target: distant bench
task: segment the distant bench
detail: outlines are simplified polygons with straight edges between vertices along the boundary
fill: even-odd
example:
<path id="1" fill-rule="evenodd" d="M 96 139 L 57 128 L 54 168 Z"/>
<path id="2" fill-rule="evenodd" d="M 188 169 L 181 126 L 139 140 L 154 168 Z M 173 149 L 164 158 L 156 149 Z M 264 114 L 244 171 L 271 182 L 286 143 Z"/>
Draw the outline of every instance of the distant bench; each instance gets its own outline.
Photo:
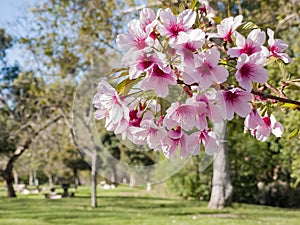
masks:
<path id="1" fill-rule="evenodd" d="M 27 195 L 28 194 L 39 194 L 40 192 L 40 191 L 39 187 L 29 187 L 25 184 L 14 184 L 13 187 L 14 185 L 14 190 L 17 192 Z"/>
<path id="2" fill-rule="evenodd" d="M 45 194 L 45 198 L 55 199 L 59 199 L 67 197 L 75 197 L 75 192 L 73 192 L 69 193 L 68 189 L 70 188 L 70 184 L 62 184 L 63 192 L 62 194 L 58 194 L 55 192 L 55 188 L 51 188 L 50 190 L 50 194 L 48 193 Z"/>

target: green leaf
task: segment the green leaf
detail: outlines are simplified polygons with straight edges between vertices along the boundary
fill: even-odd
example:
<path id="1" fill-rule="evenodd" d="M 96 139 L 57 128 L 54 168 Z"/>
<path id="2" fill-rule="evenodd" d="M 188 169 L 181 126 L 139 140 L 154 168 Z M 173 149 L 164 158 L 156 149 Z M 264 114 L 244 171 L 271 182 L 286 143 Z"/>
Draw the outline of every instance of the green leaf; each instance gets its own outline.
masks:
<path id="1" fill-rule="evenodd" d="M 266 107 L 267 107 L 267 108 L 266 112 L 269 117 L 270 117 L 274 110 L 272 106 L 273 105 L 269 105 L 269 106 L 268 108 L 268 103 Z M 265 114 L 261 115 L 264 116 L 264 115 Z"/>
<path id="2" fill-rule="evenodd" d="M 220 17 L 212 17 L 212 19 L 217 23 L 215 24 L 220 24 L 220 23 L 222 20 L 222 18 Z"/>
<path id="3" fill-rule="evenodd" d="M 296 188 L 300 182 L 300 178 L 297 178 L 296 182 L 293 184 L 293 187 Z"/>
<path id="4" fill-rule="evenodd" d="M 185 10 L 186 2 L 185 1 L 181 1 L 181 3 L 179 5 L 179 12 L 181 12 Z"/>
<path id="5" fill-rule="evenodd" d="M 199 0 L 193 0 L 191 3 L 190 9 L 192 9 L 192 11 L 195 7 L 198 1 Z"/>
<path id="6" fill-rule="evenodd" d="M 238 27 L 237 31 L 242 34 L 242 35 L 247 36 L 248 34 L 251 30 L 259 28 L 260 27 L 252 22 L 245 22 L 243 23 Z"/>
<path id="7" fill-rule="evenodd" d="M 267 106 L 265 106 L 261 109 L 260 113 L 261 117 L 263 117 L 267 111 L 268 110 Z"/>
<path id="8" fill-rule="evenodd" d="M 113 74 L 117 73 L 121 71 L 127 70 L 129 69 L 124 67 L 122 68 L 115 68 L 111 70 L 111 71 L 106 74 L 105 75 L 105 76 L 109 76 Z"/>
<path id="9" fill-rule="evenodd" d="M 128 78 L 124 80 L 116 86 L 116 89 L 120 95 L 127 95 L 135 84 L 136 84 L 141 80 L 139 79 L 140 78 L 131 80 Z"/>
<path id="10" fill-rule="evenodd" d="M 129 71 L 128 70 L 123 72 L 122 73 L 115 77 L 111 78 L 112 80 L 121 78 L 125 76 L 129 75 Z"/>
<path id="11" fill-rule="evenodd" d="M 238 29 L 245 30 L 250 30 L 260 28 L 260 27 L 252 22 L 245 22 L 241 24 Z"/>
<path id="12" fill-rule="evenodd" d="M 289 134 L 288 139 L 291 139 L 295 137 L 296 135 L 297 137 L 297 133 L 299 136 L 300 132 L 299 134 L 299 129 L 297 128 L 295 129 Z"/>
<path id="13" fill-rule="evenodd" d="M 265 66 L 266 66 L 273 63 L 273 62 L 277 61 L 277 58 L 276 58 L 272 56 L 270 57 L 266 60 Z"/>
<path id="14" fill-rule="evenodd" d="M 290 103 L 283 103 L 285 104 L 281 105 L 281 107 L 290 108 L 294 110 L 298 108 L 298 106 L 294 104 Z"/>
<path id="15" fill-rule="evenodd" d="M 282 74 L 283 79 L 286 79 L 288 74 L 286 67 L 286 65 L 280 60 L 276 60 L 277 64 L 278 63 L 280 70 Z"/>

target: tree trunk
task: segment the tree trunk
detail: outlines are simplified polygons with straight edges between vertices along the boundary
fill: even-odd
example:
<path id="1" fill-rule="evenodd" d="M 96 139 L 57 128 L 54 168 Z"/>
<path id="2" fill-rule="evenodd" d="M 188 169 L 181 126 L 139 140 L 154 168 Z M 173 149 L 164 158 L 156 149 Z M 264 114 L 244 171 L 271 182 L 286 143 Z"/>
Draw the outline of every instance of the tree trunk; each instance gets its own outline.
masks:
<path id="1" fill-rule="evenodd" d="M 226 206 L 230 206 L 231 204 L 231 199 L 233 187 L 232 187 L 230 179 L 230 175 L 228 155 L 227 148 L 226 150 L 225 144 L 222 144 L 217 155 L 214 160 L 213 169 L 212 189 L 210 201 L 208 207 L 212 209 L 221 209 L 225 207 Z M 218 132 L 224 132 L 225 128 L 225 123 L 222 124 L 222 125 L 215 127 L 216 133 L 217 131 L 220 135 L 221 133 Z"/>
<path id="2" fill-rule="evenodd" d="M 53 185 L 53 175 L 51 174 L 49 174 L 48 177 L 49 186 L 52 187 Z"/>
<path id="3" fill-rule="evenodd" d="M 16 184 L 17 186 L 19 179 L 18 178 L 18 174 L 16 170 L 14 168 L 13 170 L 14 184 Z"/>
<path id="4" fill-rule="evenodd" d="M 91 173 L 92 177 L 91 186 L 92 190 L 91 191 L 91 207 L 97 207 L 97 151 L 95 150 L 92 158 Z"/>
<path id="5" fill-rule="evenodd" d="M 7 191 L 7 197 L 16 197 L 16 193 L 13 186 L 14 180 L 13 174 L 12 169 L 13 171 L 13 165 L 11 164 L 7 164 L 7 166 L 5 170 L 3 171 L 2 172 L 3 179 L 5 180 Z"/>
<path id="6" fill-rule="evenodd" d="M 75 185 L 75 189 L 77 189 L 77 187 L 81 185 L 81 183 L 78 170 L 79 169 L 75 168 L 73 170 Z"/>
<path id="7" fill-rule="evenodd" d="M 39 184 L 39 182 L 37 178 L 37 171 L 35 170 L 33 170 L 33 182 L 35 186 L 38 186 Z"/>
<path id="8" fill-rule="evenodd" d="M 136 182 L 135 177 L 133 173 L 130 173 L 130 182 L 129 180 L 130 184 L 130 187 L 134 187 L 136 184 Z"/>
<path id="9" fill-rule="evenodd" d="M 29 177 L 29 185 L 32 186 L 33 186 L 34 183 L 33 178 L 34 180 L 33 175 L 33 170 L 30 170 Z"/>
<path id="10" fill-rule="evenodd" d="M 13 186 L 13 177 L 10 179 L 5 179 L 6 184 L 7 188 L 7 197 L 17 197 Z"/>

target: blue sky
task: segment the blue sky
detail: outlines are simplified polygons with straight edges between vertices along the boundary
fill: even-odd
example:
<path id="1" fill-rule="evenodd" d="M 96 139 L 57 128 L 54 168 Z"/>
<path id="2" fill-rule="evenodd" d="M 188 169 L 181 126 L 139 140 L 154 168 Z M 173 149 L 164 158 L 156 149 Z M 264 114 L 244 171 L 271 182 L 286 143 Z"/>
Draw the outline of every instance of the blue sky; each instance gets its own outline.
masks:
<path id="1" fill-rule="evenodd" d="M 13 35 L 14 36 L 19 36 L 18 34 L 22 33 L 22 30 L 17 22 L 17 19 L 26 16 L 27 10 L 30 5 L 33 5 L 36 0 L 0 0 L 0 27 L 5 28 L 6 32 Z M 23 60 L 22 56 L 23 54 L 23 50 L 17 47 L 10 49 L 7 53 L 9 62 L 12 62 L 17 61 L 22 65 L 24 60 Z"/>
<path id="2" fill-rule="evenodd" d="M 1 24 L 2 24 L 6 22 L 10 22 L 14 20 L 17 17 L 21 15 L 22 7 L 24 10 L 24 7 L 28 1 L 29 0 L 0 0 L 0 16 Z"/>
<path id="3" fill-rule="evenodd" d="M 10 28 L 15 27 L 16 23 L 16 21 L 18 18 L 26 16 L 29 6 L 33 6 L 36 1 L 37 3 L 37 0 L 0 0 L 0 27 L 6 28 L 8 32 Z"/>

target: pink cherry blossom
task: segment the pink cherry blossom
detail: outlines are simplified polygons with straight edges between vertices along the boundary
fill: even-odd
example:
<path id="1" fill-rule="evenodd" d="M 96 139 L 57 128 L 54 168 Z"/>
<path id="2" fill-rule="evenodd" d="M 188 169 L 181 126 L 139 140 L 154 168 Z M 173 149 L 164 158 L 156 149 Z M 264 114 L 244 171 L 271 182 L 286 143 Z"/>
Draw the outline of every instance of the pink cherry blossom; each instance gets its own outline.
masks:
<path id="1" fill-rule="evenodd" d="M 228 54 L 232 57 L 238 57 L 244 53 L 248 55 L 249 56 L 257 52 L 261 51 L 263 47 L 261 46 L 264 44 L 266 36 L 265 32 L 264 32 L 259 29 L 253 29 L 249 34 L 246 40 L 244 36 L 243 36 L 237 32 L 235 32 L 236 44 L 237 47 L 233 47 L 229 49 L 228 50 Z"/>
<path id="2" fill-rule="evenodd" d="M 258 111 L 254 109 L 252 109 L 250 113 L 245 119 L 244 124 L 245 130 L 246 132 L 249 128 L 249 130 L 253 130 L 257 128 L 259 126 L 263 125 L 263 121 L 261 117 L 260 116 Z"/>
<path id="3" fill-rule="evenodd" d="M 167 158 L 171 158 L 174 157 L 175 154 L 177 149 L 180 149 L 180 155 L 181 157 L 185 157 L 189 155 L 190 153 L 189 149 L 188 148 L 189 138 L 187 134 L 181 130 L 182 129 L 178 126 L 177 128 L 173 129 L 170 130 L 168 134 L 162 141 L 162 150 L 164 154 Z"/>
<path id="4" fill-rule="evenodd" d="M 199 14 L 203 13 L 207 17 L 209 21 L 213 21 L 214 20 L 210 18 L 216 17 L 214 16 L 217 14 L 216 10 L 211 7 L 210 0 L 198 0 L 199 3 L 203 5 L 199 8 Z"/>
<path id="5" fill-rule="evenodd" d="M 166 137 L 167 133 L 164 127 L 159 127 L 155 125 L 157 124 L 151 123 L 148 130 L 147 139 L 147 143 L 149 147 L 150 148 L 156 150 L 161 150 L 162 148 L 161 144 L 162 140 Z"/>
<path id="6" fill-rule="evenodd" d="M 255 82 L 261 83 L 263 84 L 267 82 L 268 78 L 268 73 L 266 69 L 264 68 L 265 58 L 263 54 L 261 53 L 256 53 L 249 56 L 247 54 L 243 53 L 238 59 L 237 65 L 236 66 L 237 70 L 236 74 L 236 78 L 239 83 L 241 87 L 245 88 L 249 93 L 252 89 L 252 81 Z"/>
<path id="7" fill-rule="evenodd" d="M 199 87 L 202 89 L 206 89 L 211 86 L 213 82 L 220 83 L 225 82 L 229 74 L 225 67 L 218 65 L 220 58 L 220 52 L 215 48 L 211 48 L 204 53 L 200 53 L 196 55 L 195 56 L 195 70 L 190 72 L 191 71 L 187 71 L 183 72 L 182 77 L 185 83 L 188 84 L 199 83 Z"/>
<path id="8" fill-rule="evenodd" d="M 144 31 L 141 25 L 140 21 L 135 19 L 136 20 L 131 21 L 128 26 L 128 33 L 118 35 L 116 41 L 120 49 L 125 50 L 129 50 L 131 49 L 136 50 L 140 50 L 153 45 L 154 44 L 154 40 L 150 38 L 149 40 L 149 37 L 151 30 L 148 30 Z"/>
<path id="9" fill-rule="evenodd" d="M 222 121 L 222 119 L 220 115 L 221 113 L 220 109 L 218 105 L 218 100 L 215 91 L 210 90 L 200 95 L 196 95 L 196 101 L 205 102 L 206 104 L 207 112 L 207 116 L 211 122 L 216 123 L 218 123 Z"/>
<path id="10" fill-rule="evenodd" d="M 196 109 L 194 106 L 186 104 L 182 104 L 178 102 L 176 102 L 171 104 L 170 108 L 167 109 L 165 118 L 164 119 L 164 125 L 169 129 L 179 126 L 185 130 L 188 131 L 192 129 L 195 125 L 196 123 L 196 119 L 195 117 L 196 113 Z"/>
<path id="11" fill-rule="evenodd" d="M 123 99 L 121 98 L 113 87 L 105 81 L 103 81 L 98 84 L 97 93 L 94 97 L 93 104 L 97 110 L 96 110 L 95 114 L 95 118 L 100 120 L 106 118 L 105 128 L 110 131 L 114 131 L 118 134 L 121 133 L 125 130 L 128 125 L 129 119 L 129 109 Z"/>
<path id="12" fill-rule="evenodd" d="M 263 123 L 259 125 L 251 132 L 253 136 L 255 136 L 257 140 L 262 141 L 262 142 L 266 141 L 270 134 L 272 133 L 277 137 L 281 137 L 283 133 L 283 127 L 281 123 L 277 122 L 274 116 L 272 114 L 269 118 L 268 115 L 265 115 L 262 119 Z"/>
<path id="13" fill-rule="evenodd" d="M 153 29 L 157 23 L 157 17 L 155 13 L 152 9 L 148 8 L 145 8 L 140 11 L 140 21 L 142 29 L 143 29 L 146 33 L 148 29 L 152 29 L 151 30 L 152 33 Z"/>
<path id="14" fill-rule="evenodd" d="M 153 67 L 154 64 L 159 62 L 159 61 L 155 56 L 154 54 L 147 55 L 144 51 L 143 54 L 142 54 L 135 59 L 135 64 L 129 67 L 129 78 L 131 79 L 135 79 L 139 77 L 142 73 L 148 70 Z"/>
<path id="15" fill-rule="evenodd" d="M 131 79 L 135 79 L 139 77 L 142 73 L 147 71 L 150 70 L 156 63 L 161 68 L 167 67 L 167 62 L 165 58 L 165 55 L 159 52 L 155 53 L 147 53 L 146 51 L 142 50 L 140 51 L 130 52 L 130 54 L 126 54 L 123 58 L 123 61 L 125 65 L 129 66 L 129 78 Z"/>
<path id="16" fill-rule="evenodd" d="M 234 113 L 234 112 L 238 114 L 239 116 L 244 117 L 245 117 L 250 113 L 251 109 L 248 102 L 252 100 L 253 96 L 252 94 L 246 91 L 242 90 L 238 88 L 231 88 L 233 89 L 219 91 L 217 94 L 218 95 L 219 103 L 221 109 L 224 115 L 224 119 L 231 120 L 233 119 Z"/>
<path id="17" fill-rule="evenodd" d="M 162 24 L 158 25 L 157 28 L 158 32 L 163 36 L 171 38 L 169 40 L 170 44 L 171 44 L 177 41 L 177 38 L 180 32 L 187 32 L 192 29 L 191 28 L 195 22 L 196 17 L 196 13 L 193 10 L 189 9 L 185 10 L 178 15 L 178 17 L 175 16 L 169 7 L 168 9 L 160 11 L 160 12 L 159 16 L 162 23 Z"/>
<path id="18" fill-rule="evenodd" d="M 195 108 L 195 120 L 194 126 L 195 126 L 200 130 L 208 129 L 207 116 L 208 118 L 208 104 L 200 99 L 199 99 L 197 95 L 193 95 L 193 97 L 188 99 L 187 98 L 187 103 Z"/>
<path id="19" fill-rule="evenodd" d="M 175 48 L 177 52 L 182 58 L 185 63 L 189 65 L 194 66 L 194 53 L 197 49 L 201 48 L 205 41 L 205 33 L 200 29 L 195 29 L 188 32 L 189 33 L 184 32 L 180 32 L 178 36 L 177 42 L 172 45 L 171 46 Z"/>
<path id="20" fill-rule="evenodd" d="M 193 149 L 192 155 L 196 155 L 200 154 L 200 145 L 203 144 L 205 149 L 206 154 L 211 155 L 218 153 L 219 149 L 219 145 L 220 143 L 219 139 L 220 139 L 215 132 L 207 130 L 202 130 L 204 131 L 199 131 L 192 134 L 190 136 L 189 148 Z"/>
<path id="21" fill-rule="evenodd" d="M 198 1 L 203 4 L 202 5 L 198 10 L 199 14 L 202 14 L 207 15 L 207 5 L 206 7 L 207 2 L 206 4 L 202 2 L 200 1 L 202 0 Z"/>
<path id="22" fill-rule="evenodd" d="M 140 127 L 140 124 L 142 120 L 142 116 L 141 118 L 139 114 L 138 116 L 138 110 L 136 109 L 132 109 L 131 111 L 130 109 L 129 116 L 129 126 Z"/>
<path id="23" fill-rule="evenodd" d="M 161 97 L 165 97 L 168 95 L 169 91 L 168 86 L 177 84 L 177 81 L 176 76 L 172 69 L 169 66 L 162 68 L 157 64 L 155 64 L 151 69 L 147 71 L 147 76 L 141 81 L 140 85 L 143 90 L 149 90 L 153 89 L 156 94 Z"/>
<path id="24" fill-rule="evenodd" d="M 129 128 L 130 132 L 131 135 L 130 135 L 132 142 L 138 144 L 143 145 L 147 143 L 149 147 L 150 148 L 156 150 L 161 150 L 161 143 L 163 139 L 167 136 L 167 132 L 160 122 L 155 122 L 153 115 L 151 114 L 153 113 L 146 112 L 143 118 L 139 124 L 139 126 L 132 126 Z"/>
<path id="25" fill-rule="evenodd" d="M 274 31 L 268 28 L 267 31 L 267 33 L 269 37 L 268 44 L 270 48 L 270 54 L 275 57 L 280 59 L 284 62 L 287 63 L 292 62 L 292 60 L 288 55 L 287 53 L 284 53 L 284 50 L 288 48 L 288 45 L 280 39 L 274 39 Z"/>
<path id="26" fill-rule="evenodd" d="M 127 136 L 128 122 L 126 119 L 122 118 L 121 119 L 118 123 L 113 123 L 113 121 L 108 119 L 106 120 L 105 127 L 107 131 L 114 131 L 115 134 L 118 135 L 120 134 L 122 136 L 122 140 L 125 140 L 126 136 Z"/>
<path id="27" fill-rule="evenodd" d="M 209 92 L 200 95 L 196 94 L 194 94 L 191 98 L 187 99 L 186 103 L 194 106 L 196 110 L 196 114 L 195 115 L 196 121 L 195 125 L 200 131 L 205 130 L 209 129 L 208 128 L 207 118 L 211 121 L 216 123 L 221 121 L 222 119 L 220 115 L 221 113 L 216 101 L 217 101 L 216 96 Z"/>
<path id="28" fill-rule="evenodd" d="M 223 38 L 225 40 L 223 41 L 228 41 L 229 43 L 233 43 L 232 37 L 231 36 L 236 29 L 241 25 L 243 18 L 240 14 L 239 16 L 235 17 L 236 18 L 230 17 L 225 19 L 224 18 L 218 26 L 217 24 L 217 28 L 218 34 L 217 32 L 217 37 Z"/>
<path id="29" fill-rule="evenodd" d="M 267 139 L 270 135 L 272 133 L 277 137 L 281 137 L 283 132 L 283 127 L 280 123 L 276 121 L 275 117 L 272 115 L 269 117 L 267 114 L 262 118 L 257 110 L 253 109 L 250 113 L 246 118 L 244 122 L 245 130 L 245 132 L 250 129 L 251 134 L 256 137 L 256 139 L 263 142 L 267 140 Z"/>

